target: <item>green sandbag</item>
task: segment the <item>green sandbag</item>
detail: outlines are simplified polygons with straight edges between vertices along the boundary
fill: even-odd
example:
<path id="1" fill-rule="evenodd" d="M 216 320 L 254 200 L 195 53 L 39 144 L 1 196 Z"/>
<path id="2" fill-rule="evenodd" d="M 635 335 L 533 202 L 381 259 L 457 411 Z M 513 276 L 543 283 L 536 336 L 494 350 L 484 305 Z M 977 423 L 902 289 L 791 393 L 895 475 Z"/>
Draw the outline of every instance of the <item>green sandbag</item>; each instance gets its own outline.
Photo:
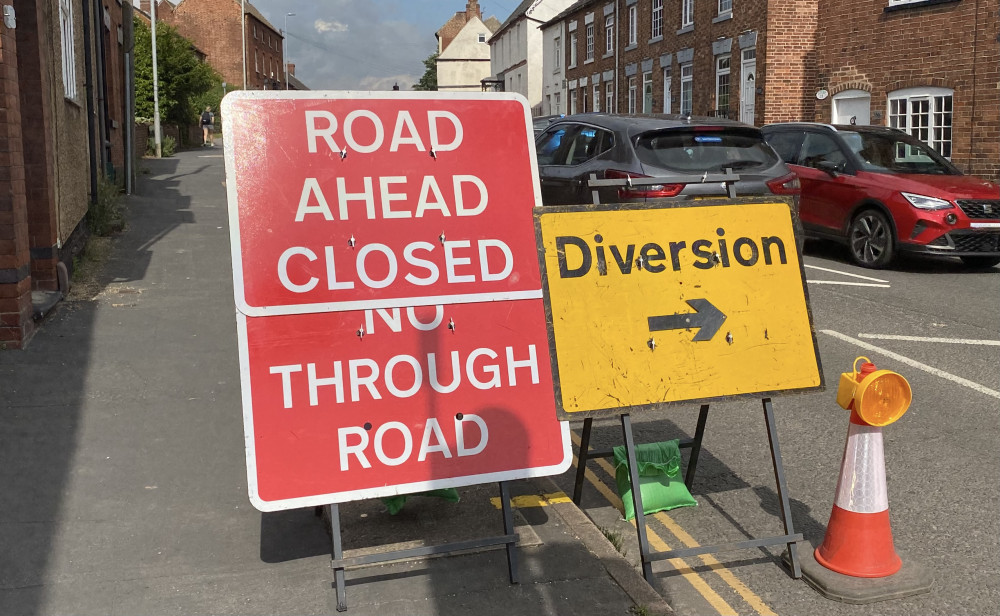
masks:
<path id="1" fill-rule="evenodd" d="M 681 459 L 678 440 L 636 445 L 636 459 L 644 514 L 648 515 L 657 512 L 681 507 L 698 506 L 680 476 L 680 463 Z M 624 446 L 613 447 L 617 487 L 623 503 L 625 519 L 630 520 L 635 517 L 635 508 L 632 496 L 630 476 L 626 450 Z"/>
<path id="2" fill-rule="evenodd" d="M 387 507 L 390 514 L 395 515 L 402 509 L 408 497 L 413 496 L 429 496 L 441 498 L 452 503 L 457 503 L 460 499 L 458 492 L 455 488 L 446 488 L 411 494 L 406 494 L 383 498 L 381 500 Z"/>

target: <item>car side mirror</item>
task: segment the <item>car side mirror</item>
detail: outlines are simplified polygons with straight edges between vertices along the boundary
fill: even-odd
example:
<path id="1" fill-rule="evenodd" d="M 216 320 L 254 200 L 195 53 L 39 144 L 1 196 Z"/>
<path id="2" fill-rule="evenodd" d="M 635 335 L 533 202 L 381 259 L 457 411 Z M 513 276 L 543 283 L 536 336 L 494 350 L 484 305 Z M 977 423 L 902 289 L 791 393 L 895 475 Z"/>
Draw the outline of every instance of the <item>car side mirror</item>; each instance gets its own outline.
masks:
<path id="1" fill-rule="evenodd" d="M 835 177 L 845 172 L 846 166 L 845 162 L 836 162 L 823 160 L 816 165 L 818 169 L 825 172 L 834 177 Z"/>

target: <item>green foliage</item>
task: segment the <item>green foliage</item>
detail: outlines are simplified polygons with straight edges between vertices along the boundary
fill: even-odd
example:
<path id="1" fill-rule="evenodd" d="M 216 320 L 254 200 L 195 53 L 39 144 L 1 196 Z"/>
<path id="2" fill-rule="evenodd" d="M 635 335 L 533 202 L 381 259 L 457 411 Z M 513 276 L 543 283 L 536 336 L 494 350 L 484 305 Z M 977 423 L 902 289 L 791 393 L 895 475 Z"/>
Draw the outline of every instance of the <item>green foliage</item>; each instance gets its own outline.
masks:
<path id="1" fill-rule="evenodd" d="M 612 545 L 615 549 L 615 550 L 624 555 L 627 550 L 623 547 L 624 541 L 621 533 L 604 527 L 599 527 L 600 530 Z"/>
<path id="2" fill-rule="evenodd" d="M 412 86 L 414 90 L 423 91 L 437 91 L 437 77 L 436 62 L 439 54 L 436 51 L 423 61 L 425 68 L 425 72 L 418 82 Z"/>
<path id="3" fill-rule="evenodd" d="M 159 105 L 162 123 L 185 126 L 196 122 L 200 113 L 207 104 L 217 111 L 222 92 L 221 77 L 208 64 L 200 61 L 194 52 L 192 43 L 183 37 L 172 27 L 162 22 L 157 22 L 157 62 Z M 153 95 L 152 46 L 151 28 L 136 16 L 134 20 L 135 43 L 136 118 L 151 118 L 154 114 Z"/>
<path id="4" fill-rule="evenodd" d="M 161 136 L 161 157 L 168 157 L 175 154 L 177 146 L 176 140 L 172 136 L 166 135 Z M 147 142 L 146 154 L 150 156 L 155 156 L 155 141 L 151 137 Z"/>
<path id="5" fill-rule="evenodd" d="M 121 188 L 102 173 L 98 178 L 97 195 L 94 203 L 92 203 L 87 212 L 88 227 L 95 236 L 107 236 L 120 231 L 124 228 L 124 214 L 121 197 Z"/>

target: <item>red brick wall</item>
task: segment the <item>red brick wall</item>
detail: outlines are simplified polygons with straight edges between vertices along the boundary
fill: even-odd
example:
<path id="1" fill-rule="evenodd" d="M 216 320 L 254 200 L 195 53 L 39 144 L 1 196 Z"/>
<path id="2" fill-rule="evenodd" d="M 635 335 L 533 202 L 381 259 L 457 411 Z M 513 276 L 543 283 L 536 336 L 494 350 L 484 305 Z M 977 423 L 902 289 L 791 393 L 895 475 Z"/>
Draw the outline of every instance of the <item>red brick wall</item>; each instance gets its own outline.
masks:
<path id="1" fill-rule="evenodd" d="M 51 88 L 50 73 L 42 68 L 50 63 L 46 47 L 40 44 L 38 33 L 45 20 L 44 4 L 20 0 L 15 5 L 18 17 L 17 39 L 18 49 L 17 55 L 22 126 L 32 127 L 22 135 L 29 242 L 31 253 L 31 284 L 33 289 L 58 290 L 56 264 L 58 260 L 58 222 L 56 216 L 55 200 L 52 111 L 48 94 Z"/>
<path id="2" fill-rule="evenodd" d="M 565 75 L 567 82 L 587 78 L 587 85 L 573 89 L 566 90 L 566 98 L 563 107 L 568 112 L 571 100 L 576 97 L 577 113 L 594 111 L 593 93 L 593 74 L 600 73 L 600 106 L 602 111 L 607 112 L 605 94 L 606 83 L 602 80 L 604 71 L 616 68 L 614 55 L 608 58 L 604 57 L 606 49 L 605 20 L 603 9 L 607 2 L 596 0 L 577 9 L 565 20 L 567 24 L 563 43 Z M 588 13 L 593 13 L 594 35 L 594 61 L 586 63 L 586 47 L 587 43 L 585 18 Z M 568 22 L 577 21 L 576 37 L 577 53 L 577 65 L 570 69 L 570 51 L 572 35 L 568 28 Z M 617 108 L 618 112 L 624 113 L 627 108 L 623 98 Z M 616 97 L 621 94 L 621 85 L 622 77 L 618 77 L 618 90 Z M 616 20 L 615 33 L 616 40 L 620 33 Z M 586 109 L 584 108 L 583 91 L 587 93 Z"/>
<path id="3" fill-rule="evenodd" d="M 767 0 L 767 23 L 762 45 L 758 39 L 758 69 L 764 89 L 763 101 L 765 106 L 761 124 L 776 122 L 812 119 L 815 112 L 816 72 L 816 36 L 819 25 L 819 3 L 815 0 Z M 830 25 L 824 22 L 823 29 L 828 29 Z"/>
<path id="4" fill-rule="evenodd" d="M 887 2 L 874 3 L 862 0 L 825 0 L 821 3 L 820 20 L 823 25 L 818 34 L 818 85 L 829 90 L 831 94 L 854 87 L 871 92 L 872 124 L 888 124 L 887 98 L 889 93 L 904 88 L 927 86 L 950 88 L 954 91 L 953 140 L 952 160 L 976 174 L 1000 179 L 1000 49 L 997 0 L 966 0 L 928 6 L 914 6 L 886 12 Z M 831 103 L 818 104 L 814 119 L 829 121 L 832 113 Z"/>
<path id="5" fill-rule="evenodd" d="M 30 264 L 24 168 L 22 151 L 20 106 L 17 63 L 17 49 L 14 32 L 7 28 L 0 28 L 0 107 L 6 112 L 0 115 L 0 348 L 22 348 L 33 332 L 30 280 Z"/>

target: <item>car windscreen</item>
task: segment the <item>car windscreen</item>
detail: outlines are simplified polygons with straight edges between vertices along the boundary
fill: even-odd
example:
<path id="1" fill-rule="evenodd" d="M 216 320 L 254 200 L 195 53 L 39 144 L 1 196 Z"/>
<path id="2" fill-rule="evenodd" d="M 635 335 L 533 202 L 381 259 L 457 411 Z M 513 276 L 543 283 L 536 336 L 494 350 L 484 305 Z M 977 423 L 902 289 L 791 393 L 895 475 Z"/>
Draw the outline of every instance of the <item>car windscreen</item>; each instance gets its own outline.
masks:
<path id="1" fill-rule="evenodd" d="M 754 129 L 724 127 L 687 128 L 655 130 L 640 134 L 635 140 L 635 150 L 640 161 L 644 164 L 685 173 L 720 172 L 730 168 L 733 172 L 765 170 L 778 163 L 779 159 L 773 149 L 765 143 L 760 132 Z"/>
<path id="2" fill-rule="evenodd" d="M 927 144 L 905 133 L 891 133 L 841 130 L 839 133 L 844 143 L 862 159 L 862 168 L 867 171 L 887 173 L 949 175 L 958 175 L 962 173 Z"/>

